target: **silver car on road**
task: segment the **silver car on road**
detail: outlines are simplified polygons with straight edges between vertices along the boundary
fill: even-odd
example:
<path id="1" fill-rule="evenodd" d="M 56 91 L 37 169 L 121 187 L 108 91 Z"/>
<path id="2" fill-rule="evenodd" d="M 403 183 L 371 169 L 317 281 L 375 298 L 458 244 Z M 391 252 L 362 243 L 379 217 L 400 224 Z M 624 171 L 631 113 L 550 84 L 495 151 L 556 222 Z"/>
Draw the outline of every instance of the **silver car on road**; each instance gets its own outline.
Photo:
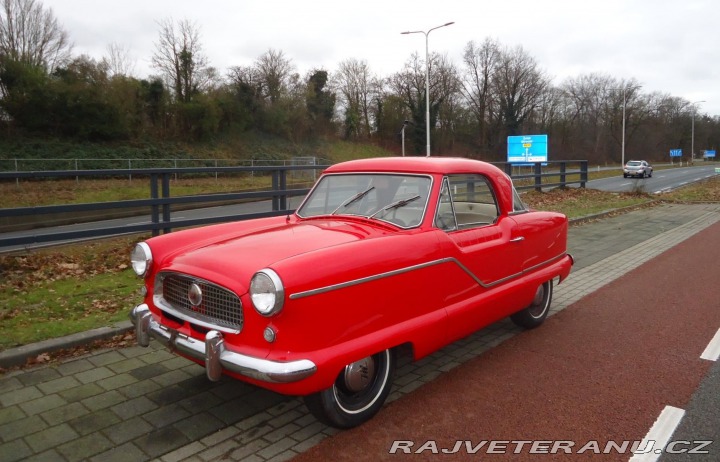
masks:
<path id="1" fill-rule="evenodd" d="M 632 177 L 639 177 L 641 178 L 652 177 L 653 168 L 647 161 L 641 160 L 632 160 L 627 162 L 623 170 L 623 178 Z"/>

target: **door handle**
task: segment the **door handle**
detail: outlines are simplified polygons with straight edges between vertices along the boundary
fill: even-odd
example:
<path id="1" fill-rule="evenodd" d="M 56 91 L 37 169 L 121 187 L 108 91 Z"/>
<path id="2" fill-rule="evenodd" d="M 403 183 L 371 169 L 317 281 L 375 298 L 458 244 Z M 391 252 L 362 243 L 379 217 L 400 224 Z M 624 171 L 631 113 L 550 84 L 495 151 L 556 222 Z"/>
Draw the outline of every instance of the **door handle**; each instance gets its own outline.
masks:
<path id="1" fill-rule="evenodd" d="M 517 237 L 510 240 L 510 242 L 520 242 L 524 240 L 524 237 L 520 236 L 522 237 Z"/>

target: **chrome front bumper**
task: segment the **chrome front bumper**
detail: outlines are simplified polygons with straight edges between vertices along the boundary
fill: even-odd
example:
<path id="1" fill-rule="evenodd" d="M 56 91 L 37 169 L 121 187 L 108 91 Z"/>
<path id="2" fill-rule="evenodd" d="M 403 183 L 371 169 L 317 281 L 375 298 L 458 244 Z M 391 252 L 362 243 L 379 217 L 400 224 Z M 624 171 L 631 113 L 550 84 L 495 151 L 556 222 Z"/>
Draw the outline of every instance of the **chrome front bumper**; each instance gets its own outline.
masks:
<path id="1" fill-rule="evenodd" d="M 277 383 L 288 383 L 297 381 L 308 377 L 316 371 L 316 365 L 311 361 L 306 359 L 286 362 L 273 361 L 249 356 L 226 350 L 222 334 L 214 329 L 208 332 L 204 341 L 191 338 L 172 329 L 166 327 L 155 321 L 147 305 L 142 303 L 131 310 L 130 318 L 135 326 L 138 344 L 144 347 L 148 346 L 151 336 L 169 348 L 199 361 L 204 361 L 208 378 L 213 381 L 219 380 L 224 369 L 244 376 L 263 381 Z"/>

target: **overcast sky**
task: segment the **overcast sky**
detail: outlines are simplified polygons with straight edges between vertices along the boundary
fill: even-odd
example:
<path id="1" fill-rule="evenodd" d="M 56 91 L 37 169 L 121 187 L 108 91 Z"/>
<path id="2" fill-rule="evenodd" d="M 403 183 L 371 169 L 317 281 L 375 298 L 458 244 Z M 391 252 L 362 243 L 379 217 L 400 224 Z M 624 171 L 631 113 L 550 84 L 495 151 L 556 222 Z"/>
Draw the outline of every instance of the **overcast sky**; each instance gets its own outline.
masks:
<path id="1" fill-rule="evenodd" d="M 593 73 L 609 75 L 619 80 L 637 79 L 645 94 L 657 91 L 698 103 L 698 112 L 720 116 L 720 0 L 608 0 L 593 2 L 578 0 L 411 0 L 407 1 L 387 0 L 124 0 L 37 0 L 51 9 L 72 39 L 75 54 L 87 54 L 96 59 L 106 56 L 108 44 L 116 43 L 129 49 L 135 64 L 135 75 L 143 79 L 153 72 L 150 62 L 159 33 L 158 21 L 170 18 L 193 21 L 200 31 L 203 49 L 210 62 L 223 76 L 227 67 L 251 64 L 268 49 L 281 50 L 301 74 L 318 67 L 333 72 L 339 62 L 351 58 L 366 61 L 373 72 L 384 77 L 400 70 L 413 53 L 425 54 L 425 38 L 422 34 L 400 35 L 407 30 L 426 30 L 451 21 L 456 24 L 433 31 L 429 36 L 429 51 L 444 53 L 458 66 L 462 64 L 462 52 L 469 41 L 480 43 L 488 36 L 509 47 L 522 46 L 558 86 L 567 78 Z"/>

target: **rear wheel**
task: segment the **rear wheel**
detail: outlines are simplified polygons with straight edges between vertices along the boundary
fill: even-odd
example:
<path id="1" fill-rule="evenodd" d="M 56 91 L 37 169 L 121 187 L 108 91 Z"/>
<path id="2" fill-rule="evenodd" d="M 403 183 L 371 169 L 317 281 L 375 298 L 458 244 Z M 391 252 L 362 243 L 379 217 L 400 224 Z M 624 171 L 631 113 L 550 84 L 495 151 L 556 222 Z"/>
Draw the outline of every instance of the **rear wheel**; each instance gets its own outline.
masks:
<path id="1" fill-rule="evenodd" d="M 349 364 L 341 371 L 332 387 L 305 397 L 305 403 L 312 414 L 319 420 L 328 425 L 339 428 L 351 428 L 361 424 L 373 417 L 380 409 L 384 403 L 391 389 L 395 366 L 395 352 L 389 349 Z"/>
<path id="2" fill-rule="evenodd" d="M 529 329 L 537 327 L 543 323 L 548 314 L 552 299 L 553 285 L 552 280 L 549 280 L 539 286 L 531 304 L 527 307 L 511 316 L 511 320 L 517 325 L 524 328 Z"/>

